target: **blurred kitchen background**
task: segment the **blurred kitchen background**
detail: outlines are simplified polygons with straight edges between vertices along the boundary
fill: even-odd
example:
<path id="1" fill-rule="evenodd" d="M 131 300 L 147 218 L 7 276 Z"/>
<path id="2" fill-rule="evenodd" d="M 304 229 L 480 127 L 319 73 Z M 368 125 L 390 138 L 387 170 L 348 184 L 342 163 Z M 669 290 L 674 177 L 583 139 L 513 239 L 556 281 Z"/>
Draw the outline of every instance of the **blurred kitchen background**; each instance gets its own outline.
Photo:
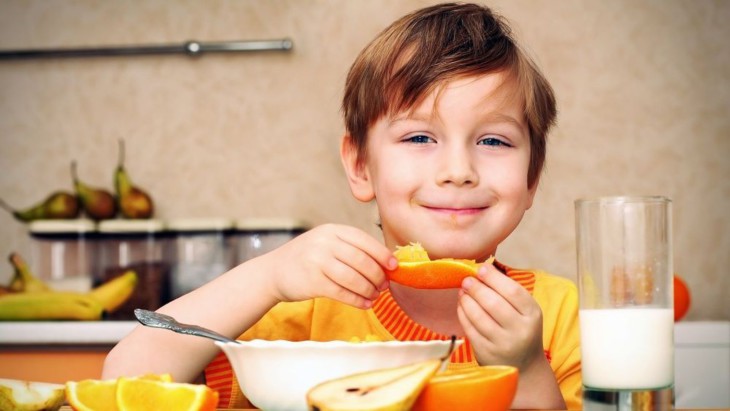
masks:
<path id="1" fill-rule="evenodd" d="M 84 182 L 111 190 L 120 137 L 126 141 L 126 167 L 133 181 L 153 195 L 157 218 L 221 217 L 230 218 L 283 218 L 306 221 L 312 226 L 329 222 L 354 225 L 378 236 L 373 205 L 359 204 L 351 196 L 337 155 L 342 129 L 340 100 L 346 73 L 357 53 L 385 26 L 409 11 L 437 2 L 417 0 L 241 0 L 180 1 L 4 0 L 0 3 L 0 50 L 203 42 L 290 38 L 292 51 L 221 54 L 14 60 L 0 61 L 0 198 L 19 209 L 35 204 L 54 190 L 73 190 L 68 166 L 73 159 Z M 686 320 L 729 320 L 730 316 L 730 112 L 730 3 L 719 1 L 498 0 L 485 2 L 510 20 L 517 35 L 554 85 L 559 105 L 559 123 L 550 136 L 547 163 L 535 204 L 518 229 L 500 249 L 497 258 L 512 266 L 535 267 L 575 280 L 574 199 L 607 195 L 665 195 L 674 201 L 675 270 L 687 283 L 693 298 Z M 0 213 L 0 284 L 8 281 L 13 269 L 4 259 L 12 250 L 28 256 L 32 245 L 26 227 L 4 211 Z"/>

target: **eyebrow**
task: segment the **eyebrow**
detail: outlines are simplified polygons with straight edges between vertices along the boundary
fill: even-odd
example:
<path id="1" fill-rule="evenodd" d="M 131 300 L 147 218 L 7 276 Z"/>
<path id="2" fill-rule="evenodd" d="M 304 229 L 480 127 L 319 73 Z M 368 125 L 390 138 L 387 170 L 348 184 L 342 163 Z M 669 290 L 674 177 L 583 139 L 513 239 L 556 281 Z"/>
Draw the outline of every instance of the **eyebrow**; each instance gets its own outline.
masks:
<path id="1" fill-rule="evenodd" d="M 497 112 L 489 112 L 481 119 L 491 122 L 508 123 L 520 129 L 527 126 L 511 116 Z M 417 121 L 430 121 L 436 116 L 432 115 L 423 115 L 422 113 L 407 111 L 391 118 L 388 124 L 392 125 L 397 122 L 410 120 Z"/>

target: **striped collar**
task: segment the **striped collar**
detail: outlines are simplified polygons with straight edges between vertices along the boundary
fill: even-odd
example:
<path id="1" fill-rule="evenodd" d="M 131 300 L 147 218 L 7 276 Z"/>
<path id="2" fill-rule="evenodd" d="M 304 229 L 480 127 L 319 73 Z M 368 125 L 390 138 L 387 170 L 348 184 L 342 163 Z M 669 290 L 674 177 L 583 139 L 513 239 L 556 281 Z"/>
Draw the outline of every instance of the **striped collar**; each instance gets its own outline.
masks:
<path id="1" fill-rule="evenodd" d="M 413 321 L 401 308 L 395 300 L 389 290 L 385 290 L 374 303 L 372 309 L 378 320 L 384 327 L 396 340 L 403 341 L 448 340 L 452 337 L 437 333 Z M 532 294 L 535 282 L 535 274 L 531 271 L 513 269 L 495 261 L 495 267 L 521 285 Z M 465 341 L 452 355 L 451 363 L 467 363 L 474 362 L 475 358 L 469 340 Z"/>

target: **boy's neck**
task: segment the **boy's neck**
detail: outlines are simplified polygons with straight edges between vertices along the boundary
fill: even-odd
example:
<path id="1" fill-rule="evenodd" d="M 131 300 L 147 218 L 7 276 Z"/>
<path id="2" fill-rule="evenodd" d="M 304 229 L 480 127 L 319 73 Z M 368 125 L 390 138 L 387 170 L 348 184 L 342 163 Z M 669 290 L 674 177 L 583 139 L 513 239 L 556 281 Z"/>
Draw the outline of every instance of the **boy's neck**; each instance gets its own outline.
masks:
<path id="1" fill-rule="evenodd" d="M 460 338 L 464 333 L 457 317 L 458 289 L 432 290 L 420 290 L 402 286 L 398 284 L 391 283 L 390 290 L 393 297 L 404 312 L 415 322 L 437 333 L 445 335 L 455 335 Z"/>

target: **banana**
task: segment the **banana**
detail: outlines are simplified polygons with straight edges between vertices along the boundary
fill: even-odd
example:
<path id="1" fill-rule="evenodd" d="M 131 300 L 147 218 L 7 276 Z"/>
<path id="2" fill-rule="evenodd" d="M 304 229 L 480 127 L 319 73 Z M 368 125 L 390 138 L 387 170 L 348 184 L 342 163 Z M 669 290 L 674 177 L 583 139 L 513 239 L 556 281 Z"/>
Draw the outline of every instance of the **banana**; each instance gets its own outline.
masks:
<path id="1" fill-rule="evenodd" d="M 9 261 L 15 269 L 15 274 L 8 288 L 13 292 L 30 292 L 51 291 L 52 289 L 42 281 L 33 275 L 24 259 L 17 253 L 12 252 L 9 257 Z"/>
<path id="2" fill-rule="evenodd" d="M 41 291 L 37 292 L 10 293 L 0 296 L 0 320 L 101 320 L 104 310 L 103 306 L 90 296 L 78 293 L 49 291 Z"/>
<path id="3" fill-rule="evenodd" d="M 88 296 L 95 300 L 108 312 L 113 312 L 123 304 L 132 294 L 136 286 L 138 279 L 136 272 L 129 270 L 121 275 L 98 286 L 87 293 Z"/>

